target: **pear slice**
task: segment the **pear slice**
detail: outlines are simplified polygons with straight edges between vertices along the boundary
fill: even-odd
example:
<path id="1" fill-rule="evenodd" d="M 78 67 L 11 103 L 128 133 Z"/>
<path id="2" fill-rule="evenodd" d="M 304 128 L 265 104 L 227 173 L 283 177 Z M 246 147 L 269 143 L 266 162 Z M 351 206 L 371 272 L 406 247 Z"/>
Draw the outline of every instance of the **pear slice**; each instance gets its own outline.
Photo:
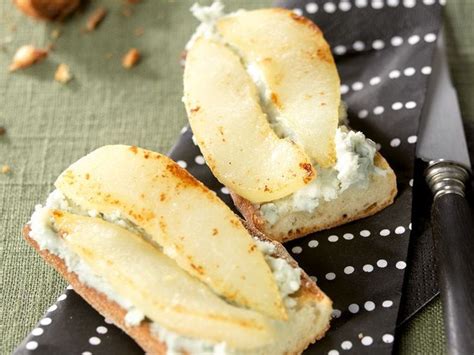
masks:
<path id="1" fill-rule="evenodd" d="M 172 160 L 160 154 L 135 147 L 117 145 L 102 147 L 77 161 L 61 174 L 55 183 L 56 187 L 71 201 L 84 210 L 94 210 L 110 217 L 119 215 L 162 247 L 165 254 L 174 259 L 179 266 L 206 284 L 214 291 L 228 300 L 242 306 L 261 312 L 274 318 L 287 319 L 287 314 L 274 277 L 262 254 L 257 248 L 252 238 L 239 219 L 216 195 Z"/>
<path id="2" fill-rule="evenodd" d="M 184 101 L 194 135 L 209 167 L 218 180 L 238 194 L 255 203 L 270 201 L 286 196 L 301 188 L 315 177 L 315 172 L 311 165 L 310 160 L 303 150 L 289 140 L 280 138 L 273 131 L 260 105 L 257 89 L 241 62 L 239 57 L 223 44 L 202 38 L 199 38 L 187 53 L 184 77 Z"/>
<path id="3" fill-rule="evenodd" d="M 226 342 L 233 347 L 244 348 L 253 348 L 267 344 L 271 339 L 271 329 L 262 315 L 253 311 L 232 306 L 221 299 L 204 284 L 180 268 L 176 263 L 138 235 L 118 226 L 100 219 L 70 214 L 62 211 L 52 211 L 53 224 L 65 241 L 67 246 L 78 255 L 91 269 L 94 273 L 104 279 L 114 292 L 130 302 L 150 319 L 170 330 L 188 336 L 215 342 Z"/>
<path id="4" fill-rule="evenodd" d="M 240 11 L 232 15 L 224 17 L 217 22 L 216 28 L 223 41 L 238 49 L 239 53 L 247 64 L 252 64 L 260 70 L 267 88 L 267 99 L 272 105 L 275 111 L 275 119 L 285 127 L 294 141 L 302 146 L 307 154 L 322 167 L 331 167 L 336 159 L 334 138 L 338 124 L 338 110 L 340 102 L 340 79 L 329 47 L 318 27 L 309 20 L 285 9 L 263 9 L 252 11 Z"/>

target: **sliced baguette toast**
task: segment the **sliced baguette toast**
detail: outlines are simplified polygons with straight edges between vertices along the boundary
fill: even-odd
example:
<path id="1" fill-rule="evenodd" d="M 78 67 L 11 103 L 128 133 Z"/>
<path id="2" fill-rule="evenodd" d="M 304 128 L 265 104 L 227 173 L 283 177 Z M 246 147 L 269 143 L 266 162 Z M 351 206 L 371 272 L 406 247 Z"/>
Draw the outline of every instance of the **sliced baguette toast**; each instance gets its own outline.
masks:
<path id="1" fill-rule="evenodd" d="M 232 192 L 231 196 L 236 206 L 245 218 L 251 229 L 260 231 L 269 237 L 280 242 L 285 242 L 319 231 L 335 227 L 359 219 L 373 215 L 393 203 L 397 190 L 395 174 L 383 157 L 378 152 L 374 158 L 375 166 L 386 171 L 385 175 L 372 174 L 367 188 L 352 186 L 343 192 L 335 200 L 327 201 L 321 200 L 320 204 L 313 213 L 303 212 L 291 212 L 283 216 L 273 225 L 267 222 L 260 211 L 260 205 L 251 202 Z"/>
<path id="2" fill-rule="evenodd" d="M 199 29 L 188 44 L 184 81 L 184 101 L 195 139 L 209 167 L 218 180 L 228 188 L 236 206 L 253 229 L 263 232 L 267 237 L 282 242 L 304 236 L 310 233 L 344 224 L 374 214 L 392 203 L 397 192 L 395 174 L 383 157 L 375 150 L 375 143 L 363 138 L 368 147 L 359 151 L 353 146 L 348 150 L 352 143 L 339 140 L 339 147 L 336 140 L 341 131 L 350 130 L 343 122 L 340 103 L 340 81 L 330 49 L 319 28 L 308 19 L 282 9 L 263 9 L 252 11 L 241 11 L 227 15 L 218 12 L 204 36 Z M 273 151 L 254 142 L 268 142 L 274 135 L 269 134 L 269 126 L 264 130 L 256 123 L 244 125 L 242 117 L 248 119 L 251 114 L 241 108 L 250 106 L 248 102 L 260 107 L 269 124 L 281 140 L 299 146 L 311 159 L 311 164 L 306 164 L 303 153 L 299 166 L 315 172 L 303 180 L 292 170 L 281 170 L 289 161 L 280 159 L 281 149 Z M 309 190 L 304 190 L 312 182 L 322 178 L 320 169 L 332 169 L 342 176 L 337 197 L 325 192 L 330 189 L 320 185 L 314 188 L 322 195 L 317 206 L 299 207 L 287 202 L 299 198 Z M 351 169 L 351 165 L 363 168 L 358 172 L 364 176 L 364 183 L 343 182 L 345 166 Z M 239 58 L 234 66 L 229 69 L 230 58 L 211 49 L 219 45 Z M 364 150 L 370 150 L 370 169 L 358 159 L 365 159 Z M 249 132 L 258 132 L 265 138 L 251 139 Z M 205 70 L 209 63 L 209 57 L 213 58 L 213 69 Z M 241 81 L 247 75 L 247 87 L 243 91 Z M 210 13 L 211 8 L 202 8 L 203 12 Z M 255 97 L 255 87 L 259 93 L 259 101 Z M 283 201 L 284 205 L 281 210 L 277 204 Z M 295 179 L 284 178 L 290 174 Z M 279 177 L 277 185 L 273 179 Z"/>
<path id="3" fill-rule="evenodd" d="M 310 344 L 323 337 L 328 329 L 332 309 L 330 300 L 318 287 L 303 270 L 301 277 L 302 284 L 297 296 L 298 305 L 296 313 L 292 314 L 284 326 L 276 327 L 277 332 L 274 343 L 258 350 L 249 352 L 241 352 L 247 354 L 301 354 Z M 150 327 L 150 322 L 144 321 L 138 326 L 130 327 L 125 325 L 124 319 L 126 311 L 117 304 L 109 299 L 103 294 L 94 289 L 87 286 L 80 281 L 77 274 L 69 272 L 63 260 L 47 250 L 41 250 L 35 240 L 30 237 L 30 228 L 27 224 L 23 230 L 23 235 L 26 240 L 40 255 L 44 260 L 56 269 L 72 286 L 77 293 L 103 316 L 111 320 L 114 324 L 125 332 L 148 354 L 167 354 L 166 344 L 153 334 Z M 280 243 L 273 242 L 257 231 L 252 231 L 252 235 L 262 241 L 268 241 L 276 246 L 275 257 L 283 258 L 296 267 L 296 263 Z"/>

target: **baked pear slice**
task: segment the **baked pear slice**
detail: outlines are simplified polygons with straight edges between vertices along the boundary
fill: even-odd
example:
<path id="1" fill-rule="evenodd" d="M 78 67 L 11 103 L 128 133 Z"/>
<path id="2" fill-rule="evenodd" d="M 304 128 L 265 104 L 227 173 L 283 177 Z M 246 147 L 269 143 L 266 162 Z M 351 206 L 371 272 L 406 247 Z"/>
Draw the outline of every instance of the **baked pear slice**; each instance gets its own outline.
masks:
<path id="1" fill-rule="evenodd" d="M 146 317 L 172 331 L 192 337 L 215 342 L 225 342 L 234 347 L 250 349 L 268 344 L 272 339 L 272 329 L 265 317 L 256 312 L 230 305 L 209 289 L 206 285 L 190 275 L 157 248 L 138 235 L 124 228 L 100 219 L 76 215 L 57 210 L 51 212 L 54 227 L 62 237 L 68 247 L 80 257 L 95 274 L 104 279 L 117 295 L 130 302 L 144 313 Z"/>
<path id="2" fill-rule="evenodd" d="M 282 125 L 289 136 L 298 144 L 302 146 L 309 157 L 322 167 L 331 167 L 336 159 L 334 138 L 338 124 L 338 110 L 340 103 L 340 79 L 330 49 L 319 28 L 309 20 L 284 9 L 262 9 L 253 11 L 240 11 L 231 15 L 222 17 L 216 24 L 217 33 L 222 37 L 222 41 L 237 49 L 247 65 L 251 65 L 259 71 L 266 87 L 265 100 L 271 105 L 275 115 L 274 119 Z"/>
<path id="3" fill-rule="evenodd" d="M 208 165 L 218 180 L 236 193 L 255 203 L 270 201 L 286 196 L 301 188 L 315 177 L 315 172 L 308 157 L 301 148 L 288 139 L 278 137 L 272 129 L 262 108 L 256 86 L 247 72 L 238 55 L 222 43 L 209 39 L 199 38 L 187 53 L 184 75 L 184 101 L 190 123 L 195 137 Z"/>
<path id="4" fill-rule="evenodd" d="M 216 195 L 169 158 L 160 154 L 135 147 L 119 145 L 101 147 L 74 163 L 60 175 L 54 184 L 70 202 L 93 214 L 102 213 L 105 219 L 121 219 L 120 223 L 126 223 L 139 230 L 162 247 L 165 254 L 171 258 L 182 268 L 206 284 L 214 291 L 229 301 L 279 319 L 286 319 L 287 315 L 275 279 L 261 252 L 257 249 L 254 241 L 237 216 Z"/>

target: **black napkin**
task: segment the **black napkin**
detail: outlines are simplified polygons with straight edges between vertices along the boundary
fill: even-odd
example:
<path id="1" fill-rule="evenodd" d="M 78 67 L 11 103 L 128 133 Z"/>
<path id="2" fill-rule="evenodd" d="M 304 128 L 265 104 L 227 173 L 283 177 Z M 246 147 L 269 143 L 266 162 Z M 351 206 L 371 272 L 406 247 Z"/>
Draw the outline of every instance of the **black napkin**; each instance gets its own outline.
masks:
<path id="1" fill-rule="evenodd" d="M 439 26 L 441 6 L 436 1 L 422 0 L 343 0 L 339 1 L 287 1 L 279 4 L 311 18 L 320 26 L 333 49 L 341 77 L 343 98 L 347 104 L 351 126 L 381 144 L 381 152 L 397 173 L 399 193 L 395 203 L 375 216 L 287 243 L 286 247 L 307 273 L 315 278 L 320 286 L 334 301 L 334 319 L 327 336 L 305 351 L 309 354 L 336 354 L 344 352 L 384 354 L 392 351 L 411 231 L 414 152 L 418 123 L 430 70 L 431 58 Z M 112 325 L 104 324 L 104 320 L 71 290 L 66 290 L 66 299 L 57 303 L 58 308 L 46 314 L 37 327 L 18 348 L 16 353 L 62 353 L 129 354 L 142 352 L 126 335 Z M 203 160 L 198 148 L 193 144 L 190 130 L 185 131 L 169 154 L 173 158 L 230 204 L 228 193 L 211 175 Z"/>

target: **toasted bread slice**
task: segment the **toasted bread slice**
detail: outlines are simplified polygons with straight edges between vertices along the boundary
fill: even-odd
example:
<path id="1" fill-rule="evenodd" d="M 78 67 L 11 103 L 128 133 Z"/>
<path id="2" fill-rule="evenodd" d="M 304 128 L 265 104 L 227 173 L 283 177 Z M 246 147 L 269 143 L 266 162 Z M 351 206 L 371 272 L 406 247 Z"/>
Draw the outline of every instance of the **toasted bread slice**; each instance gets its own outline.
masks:
<path id="1" fill-rule="evenodd" d="M 385 175 L 371 174 L 368 188 L 352 186 L 340 194 L 336 199 L 329 201 L 321 200 L 320 204 L 313 213 L 305 212 L 290 212 L 286 215 L 282 215 L 276 223 L 272 225 L 263 217 L 258 204 L 254 204 L 232 192 L 231 196 L 235 204 L 247 221 L 251 229 L 260 231 L 272 239 L 280 242 L 284 242 L 304 236 L 308 234 L 337 226 L 372 215 L 392 204 L 397 193 L 396 176 L 384 158 L 377 152 L 374 161 L 375 166 L 386 171 Z"/>
<path id="2" fill-rule="evenodd" d="M 328 329 L 332 310 L 331 301 L 303 271 L 301 277 L 301 287 L 297 294 L 297 307 L 289 311 L 289 319 L 285 321 L 274 321 L 276 333 L 275 342 L 265 347 L 250 351 L 239 351 L 235 353 L 252 354 L 299 354 L 315 341 L 323 337 Z M 127 326 L 124 321 L 126 311 L 102 293 L 81 283 L 77 274 L 69 272 L 63 260 L 47 250 L 41 250 L 35 240 L 30 237 L 30 228 L 27 224 L 23 230 L 23 235 L 27 242 L 33 246 L 44 260 L 52 266 L 73 286 L 74 290 L 102 315 L 107 318 L 133 338 L 144 351 L 149 354 L 166 354 L 167 350 L 166 343 L 153 334 L 149 321 L 145 320 L 140 325 L 131 327 Z M 280 243 L 272 242 L 276 247 L 275 257 L 284 258 L 293 266 L 298 266 Z M 258 231 L 253 231 L 252 235 L 262 241 L 270 241 Z"/>

